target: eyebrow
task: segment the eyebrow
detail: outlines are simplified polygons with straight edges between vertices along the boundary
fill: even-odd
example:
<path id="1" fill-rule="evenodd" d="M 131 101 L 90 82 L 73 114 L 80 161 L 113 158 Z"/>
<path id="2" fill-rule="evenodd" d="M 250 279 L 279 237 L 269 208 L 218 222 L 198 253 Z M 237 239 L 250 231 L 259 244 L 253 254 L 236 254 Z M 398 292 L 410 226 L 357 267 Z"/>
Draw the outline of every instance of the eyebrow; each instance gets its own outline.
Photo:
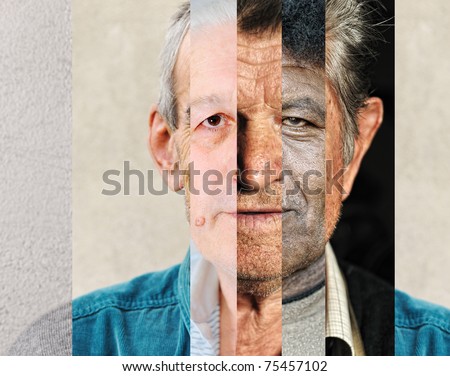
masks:
<path id="1" fill-rule="evenodd" d="M 215 94 L 210 94 L 212 95 L 202 96 L 198 97 L 191 102 L 188 106 L 184 112 L 186 120 L 186 122 L 190 124 L 190 120 L 191 110 L 192 107 L 198 105 L 203 105 L 218 104 L 222 102 L 222 100 L 219 96 Z"/>
<path id="2" fill-rule="evenodd" d="M 285 111 L 292 109 L 306 110 L 311 110 L 318 114 L 321 120 L 325 122 L 325 110 L 324 105 L 320 104 L 311 97 L 307 97 L 303 98 L 296 99 L 283 101 L 282 106 L 282 110 Z"/>

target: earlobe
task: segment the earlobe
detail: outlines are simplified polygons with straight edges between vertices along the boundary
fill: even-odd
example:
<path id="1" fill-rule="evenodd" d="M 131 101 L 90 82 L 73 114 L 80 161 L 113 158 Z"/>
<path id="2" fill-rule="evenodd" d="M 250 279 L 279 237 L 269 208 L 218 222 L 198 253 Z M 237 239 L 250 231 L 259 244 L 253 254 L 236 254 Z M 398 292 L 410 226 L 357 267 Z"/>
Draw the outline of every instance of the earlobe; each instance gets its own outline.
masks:
<path id="1" fill-rule="evenodd" d="M 343 197 L 343 201 L 347 198 L 350 192 L 364 156 L 372 143 L 373 139 L 383 120 L 383 103 L 381 99 L 376 97 L 371 97 L 366 101 L 365 105 L 359 113 L 358 116 L 358 126 L 359 134 L 355 141 L 354 153 L 351 161 L 347 167 L 347 171 L 344 177 L 344 182 L 343 186 L 344 190 Z"/>
<path id="2" fill-rule="evenodd" d="M 156 104 L 153 104 L 150 111 L 149 124 L 148 147 L 155 164 L 158 169 L 163 176 L 165 181 L 172 190 L 177 191 L 183 188 L 181 179 L 174 179 L 174 176 L 177 176 L 177 171 L 179 168 L 178 158 L 176 150 L 174 133 L 171 131 L 169 126 L 164 118 L 160 113 Z M 179 182 L 175 182 L 175 180 L 180 180 Z"/>

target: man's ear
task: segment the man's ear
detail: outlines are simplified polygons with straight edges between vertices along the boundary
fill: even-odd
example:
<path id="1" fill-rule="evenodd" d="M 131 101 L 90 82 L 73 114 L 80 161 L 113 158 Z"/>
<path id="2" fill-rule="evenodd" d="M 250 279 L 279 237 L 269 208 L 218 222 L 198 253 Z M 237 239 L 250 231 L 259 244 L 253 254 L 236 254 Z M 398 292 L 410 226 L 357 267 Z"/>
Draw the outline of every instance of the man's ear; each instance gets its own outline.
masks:
<path id="1" fill-rule="evenodd" d="M 347 198 L 352 188 L 355 179 L 360 167 L 361 161 L 369 148 L 375 135 L 383 120 L 383 103 L 381 99 L 376 97 L 371 97 L 365 102 L 365 106 L 359 111 L 357 122 L 358 124 L 359 134 L 355 141 L 353 158 L 347 166 L 347 170 L 344 176 L 343 189 L 344 187 L 343 201 Z"/>
<path id="2" fill-rule="evenodd" d="M 151 155 L 156 166 L 162 175 L 165 183 L 174 191 L 178 191 L 183 189 L 183 179 L 180 178 L 178 173 L 179 167 L 179 160 L 177 151 L 175 145 L 175 135 L 164 118 L 160 113 L 156 104 L 153 104 L 150 110 L 149 124 L 148 147 Z"/>

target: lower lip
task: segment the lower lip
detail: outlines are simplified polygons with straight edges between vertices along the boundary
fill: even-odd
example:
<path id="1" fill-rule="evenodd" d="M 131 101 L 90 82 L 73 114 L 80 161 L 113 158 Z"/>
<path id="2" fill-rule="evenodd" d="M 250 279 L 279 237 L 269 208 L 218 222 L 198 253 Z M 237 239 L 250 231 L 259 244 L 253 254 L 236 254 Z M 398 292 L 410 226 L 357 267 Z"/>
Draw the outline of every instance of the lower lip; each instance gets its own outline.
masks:
<path id="1" fill-rule="evenodd" d="M 281 226 L 282 217 L 282 213 L 276 212 L 267 212 L 263 213 L 242 213 L 232 214 L 237 220 L 237 226 L 241 228 L 246 228 L 256 230 L 263 230 L 265 229 L 272 230 L 278 226 Z"/>

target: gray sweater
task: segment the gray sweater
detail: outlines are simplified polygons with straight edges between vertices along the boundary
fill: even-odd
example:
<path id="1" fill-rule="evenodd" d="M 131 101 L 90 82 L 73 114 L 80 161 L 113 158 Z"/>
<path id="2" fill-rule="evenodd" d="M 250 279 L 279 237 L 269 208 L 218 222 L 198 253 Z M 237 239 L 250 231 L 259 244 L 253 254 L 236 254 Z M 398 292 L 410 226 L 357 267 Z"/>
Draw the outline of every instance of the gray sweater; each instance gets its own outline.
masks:
<path id="1" fill-rule="evenodd" d="M 44 315 L 35 322 L 18 338 L 9 351 L 9 355 L 14 356 L 72 356 L 72 315 L 71 302 L 64 305 Z"/>

